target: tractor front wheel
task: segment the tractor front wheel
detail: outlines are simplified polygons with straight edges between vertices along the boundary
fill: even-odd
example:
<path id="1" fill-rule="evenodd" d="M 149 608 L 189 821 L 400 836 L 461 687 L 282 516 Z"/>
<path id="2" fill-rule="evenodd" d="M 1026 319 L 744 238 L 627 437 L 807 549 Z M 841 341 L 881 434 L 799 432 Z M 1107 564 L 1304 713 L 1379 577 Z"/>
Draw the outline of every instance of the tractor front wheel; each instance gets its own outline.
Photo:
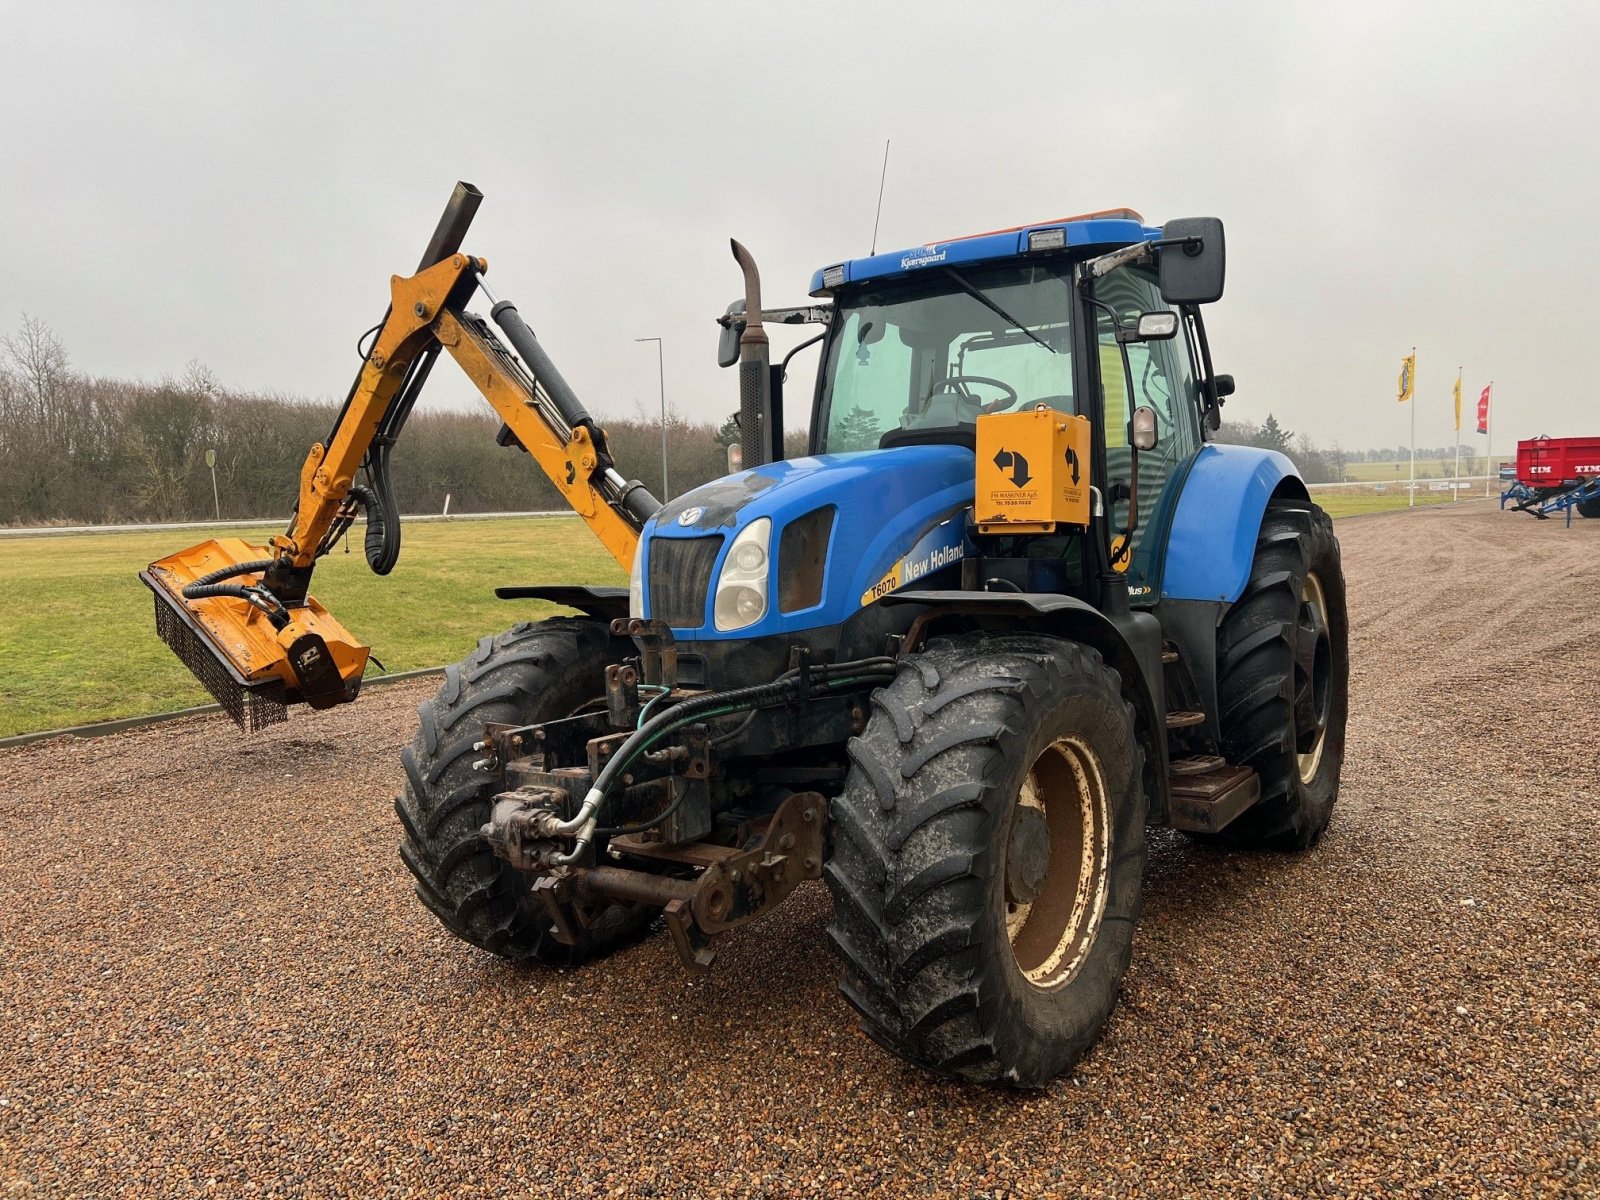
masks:
<path id="1" fill-rule="evenodd" d="M 472 765 L 484 755 L 474 748 L 488 723 L 529 724 L 563 718 L 604 703 L 604 668 L 631 651 L 631 644 L 613 641 L 603 623 L 591 620 L 558 619 L 520 625 L 495 637 L 483 639 L 470 657 L 448 668 L 440 692 L 419 707 L 420 729 L 402 755 L 406 783 L 395 807 L 405 832 L 400 856 L 415 877 L 417 897 L 457 937 L 505 958 L 570 966 L 613 949 L 642 933 L 656 913 L 654 909 L 611 904 L 588 922 L 569 920 L 578 931 L 578 945 L 566 945 L 554 938 L 549 917 L 522 875 L 494 853 L 478 831 L 488 820 L 498 782 Z"/>
<path id="2" fill-rule="evenodd" d="M 911 1062 L 950 1077 L 1038 1088 L 1073 1065 L 1093 1041 L 1115 1003 L 1141 902 L 1146 803 L 1132 709 L 1122 695 L 1119 676 L 1092 649 L 1052 637 L 1018 634 L 937 641 L 902 664 L 892 684 L 873 695 L 873 718 L 848 748 L 852 763 L 843 794 L 833 802 L 833 840 L 825 875 L 835 902 L 829 936 L 844 961 L 842 988 L 871 1038 Z"/>

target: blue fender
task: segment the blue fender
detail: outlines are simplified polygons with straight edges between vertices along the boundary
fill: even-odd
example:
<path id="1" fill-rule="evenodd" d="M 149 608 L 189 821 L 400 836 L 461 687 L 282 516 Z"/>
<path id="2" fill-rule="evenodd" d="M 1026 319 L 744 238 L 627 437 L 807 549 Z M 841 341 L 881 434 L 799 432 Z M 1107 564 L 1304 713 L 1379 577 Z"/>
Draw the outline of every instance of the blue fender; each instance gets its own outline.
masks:
<path id="1" fill-rule="evenodd" d="M 1162 581 L 1162 599 L 1234 602 L 1242 594 L 1250 574 L 1260 527 L 1268 501 L 1276 494 L 1308 495 L 1293 463 L 1281 453 L 1252 447 L 1208 444 L 1198 452 L 1185 478 L 1171 524 Z"/>

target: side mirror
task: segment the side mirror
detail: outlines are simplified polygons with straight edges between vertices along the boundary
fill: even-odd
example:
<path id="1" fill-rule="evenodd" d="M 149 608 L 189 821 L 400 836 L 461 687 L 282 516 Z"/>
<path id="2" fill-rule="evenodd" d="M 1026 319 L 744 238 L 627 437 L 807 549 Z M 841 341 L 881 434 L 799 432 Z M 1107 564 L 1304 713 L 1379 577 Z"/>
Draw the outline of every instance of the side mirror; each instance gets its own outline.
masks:
<path id="1" fill-rule="evenodd" d="M 1216 393 L 1219 399 L 1233 395 L 1235 391 L 1235 382 L 1231 374 L 1219 374 L 1214 377 L 1214 382 Z"/>
<path id="2" fill-rule="evenodd" d="M 1165 302 L 1176 305 L 1213 303 L 1223 295 L 1225 268 L 1225 249 L 1223 223 L 1218 218 L 1184 218 L 1167 222 L 1161 231 L 1163 244 L 1159 253 L 1159 273 L 1160 289 Z"/>
<path id="3" fill-rule="evenodd" d="M 725 368 L 735 365 L 739 360 L 739 343 L 746 326 L 743 316 L 746 310 L 745 300 L 739 299 L 729 305 L 724 316 L 717 321 L 720 327 L 718 347 L 718 366 Z"/>
<path id="4" fill-rule="evenodd" d="M 1157 445 L 1158 439 L 1157 414 L 1152 407 L 1141 405 L 1135 408 L 1131 416 L 1130 425 L 1130 444 L 1134 449 L 1142 452 L 1151 450 Z"/>

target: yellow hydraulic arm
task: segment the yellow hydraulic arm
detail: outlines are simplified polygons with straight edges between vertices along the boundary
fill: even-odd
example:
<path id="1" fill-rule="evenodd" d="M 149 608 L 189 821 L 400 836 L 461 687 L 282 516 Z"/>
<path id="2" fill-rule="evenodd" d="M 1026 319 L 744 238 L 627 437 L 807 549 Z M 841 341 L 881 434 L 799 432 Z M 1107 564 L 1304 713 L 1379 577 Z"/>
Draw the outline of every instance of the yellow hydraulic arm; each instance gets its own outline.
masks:
<path id="1" fill-rule="evenodd" d="M 512 438 L 526 450 L 624 569 L 631 566 L 640 528 L 659 505 L 641 485 L 622 479 L 610 460 L 603 431 L 585 411 L 511 304 L 490 297 L 482 281 L 488 263 L 459 249 L 482 194 L 464 182 L 456 190 L 416 274 L 391 278 L 391 304 L 327 442 L 312 446 L 302 467 L 296 508 L 287 530 L 260 547 L 238 538 L 213 539 L 152 563 L 140 577 L 155 592 L 157 631 L 243 727 L 256 728 L 284 717 L 284 705 L 300 701 L 321 708 L 356 698 L 369 651 L 307 593 L 312 568 L 364 508 L 370 531 L 398 519 L 379 490 L 357 482 L 399 428 L 439 352 L 449 352 L 496 411 Z M 480 289 L 492 302 L 491 315 L 521 360 L 464 304 Z M 372 566 L 385 574 L 392 562 Z"/>

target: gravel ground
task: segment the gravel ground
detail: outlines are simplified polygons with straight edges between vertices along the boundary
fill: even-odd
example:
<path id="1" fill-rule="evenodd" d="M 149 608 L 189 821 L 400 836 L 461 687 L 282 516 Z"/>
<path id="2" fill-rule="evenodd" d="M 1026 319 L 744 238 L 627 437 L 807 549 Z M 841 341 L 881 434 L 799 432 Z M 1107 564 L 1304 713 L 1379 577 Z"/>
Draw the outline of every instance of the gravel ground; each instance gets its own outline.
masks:
<path id="1" fill-rule="evenodd" d="M 946 1085 L 885 1058 L 853 1028 L 823 936 L 828 899 L 818 885 L 728 941 L 711 975 L 684 974 L 663 934 L 600 964 L 564 973 L 514 968 L 450 939 L 415 901 L 396 852 L 397 751 L 427 683 L 374 692 L 355 706 L 245 741 L 221 718 L 201 718 L 91 742 L 54 742 L 0 754 L 0 1197 L 145 1195 L 1132 1196 L 1600 1195 L 1600 890 L 1593 820 L 1600 521 L 1540 522 L 1475 505 L 1341 522 L 1353 614 L 1352 728 L 1343 796 L 1321 847 L 1298 857 L 1212 852 L 1165 833 L 1155 838 L 1144 915 L 1120 1007 L 1078 1074 L 1034 1096 Z"/>

